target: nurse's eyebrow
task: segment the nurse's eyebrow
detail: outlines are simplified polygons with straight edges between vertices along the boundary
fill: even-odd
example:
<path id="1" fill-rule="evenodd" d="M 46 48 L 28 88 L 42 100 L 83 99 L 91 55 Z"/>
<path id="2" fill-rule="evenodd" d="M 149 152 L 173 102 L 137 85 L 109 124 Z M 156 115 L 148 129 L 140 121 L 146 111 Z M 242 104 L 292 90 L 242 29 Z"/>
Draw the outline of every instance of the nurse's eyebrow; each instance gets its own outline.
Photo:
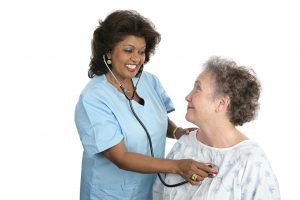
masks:
<path id="1" fill-rule="evenodd" d="M 128 44 L 122 46 L 130 46 L 134 48 L 136 48 L 132 45 Z M 145 48 L 146 48 L 146 46 L 144 46 L 140 49 Z"/>

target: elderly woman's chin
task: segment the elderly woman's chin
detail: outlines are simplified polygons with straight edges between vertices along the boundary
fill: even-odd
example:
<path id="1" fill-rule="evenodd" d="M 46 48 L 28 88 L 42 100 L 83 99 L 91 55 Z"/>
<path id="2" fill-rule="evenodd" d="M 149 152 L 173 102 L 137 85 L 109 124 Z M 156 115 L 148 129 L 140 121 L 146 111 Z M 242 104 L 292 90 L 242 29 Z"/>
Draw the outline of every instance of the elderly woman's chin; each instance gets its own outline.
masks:
<path id="1" fill-rule="evenodd" d="M 185 119 L 189 122 L 193 123 L 194 125 L 194 118 L 192 114 L 188 111 L 187 112 L 185 116 Z"/>

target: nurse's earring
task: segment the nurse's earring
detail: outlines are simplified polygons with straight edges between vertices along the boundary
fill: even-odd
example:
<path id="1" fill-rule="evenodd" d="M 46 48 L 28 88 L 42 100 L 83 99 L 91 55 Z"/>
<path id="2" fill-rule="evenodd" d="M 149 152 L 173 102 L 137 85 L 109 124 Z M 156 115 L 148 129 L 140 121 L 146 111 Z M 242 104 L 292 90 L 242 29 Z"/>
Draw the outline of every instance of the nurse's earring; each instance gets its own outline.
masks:
<path id="1" fill-rule="evenodd" d="M 112 63 L 110 59 L 108 59 L 107 62 L 107 64 L 111 64 Z M 112 52 L 109 51 L 108 53 L 110 54 Z"/>

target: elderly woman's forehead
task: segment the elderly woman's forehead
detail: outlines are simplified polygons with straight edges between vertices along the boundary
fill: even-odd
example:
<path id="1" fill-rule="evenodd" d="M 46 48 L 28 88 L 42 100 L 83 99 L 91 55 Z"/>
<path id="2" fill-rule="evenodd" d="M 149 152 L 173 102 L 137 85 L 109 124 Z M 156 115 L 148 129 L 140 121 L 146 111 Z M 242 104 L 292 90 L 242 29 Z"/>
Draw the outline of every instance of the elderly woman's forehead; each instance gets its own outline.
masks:
<path id="1" fill-rule="evenodd" d="M 211 79 L 211 75 L 210 74 L 206 72 L 201 72 L 203 73 L 200 73 L 196 79 L 196 81 L 200 81 L 201 82 L 205 80 L 210 80 Z"/>

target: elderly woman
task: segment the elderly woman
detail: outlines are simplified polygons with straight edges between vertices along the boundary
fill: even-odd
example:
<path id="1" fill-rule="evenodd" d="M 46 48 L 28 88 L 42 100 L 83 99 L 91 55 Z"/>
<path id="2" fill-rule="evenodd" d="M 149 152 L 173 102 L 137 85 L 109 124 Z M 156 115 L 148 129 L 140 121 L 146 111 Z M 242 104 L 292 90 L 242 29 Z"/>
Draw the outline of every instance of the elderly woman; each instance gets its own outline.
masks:
<path id="1" fill-rule="evenodd" d="M 95 30 L 92 42 L 92 54 L 89 72 L 90 81 L 83 90 L 76 106 L 75 115 L 76 126 L 84 149 L 82 161 L 81 187 L 80 200 L 105 200 L 118 199 L 143 200 L 152 199 L 152 187 L 156 177 L 156 173 L 175 173 L 195 185 L 209 175 L 203 171 L 214 172 L 204 164 L 191 160 L 176 160 L 164 159 L 166 136 L 171 138 L 178 137 L 186 133 L 186 129 L 179 128 L 168 118 L 167 114 L 175 110 L 172 102 L 157 77 L 150 73 L 144 71 L 132 101 L 135 112 L 147 128 L 152 140 L 152 144 L 155 157 L 151 157 L 148 138 L 143 128 L 132 113 L 129 103 L 122 90 L 132 99 L 134 89 L 145 65 L 149 60 L 160 40 L 160 34 L 156 32 L 151 22 L 134 11 L 114 11 L 104 21 L 100 21 L 100 26 Z M 199 175 L 198 179 L 190 181 L 189 177 L 195 173 Z M 119 86 L 119 82 L 123 86 L 123 90 Z"/>
<path id="2" fill-rule="evenodd" d="M 256 117 L 259 106 L 258 100 L 261 92 L 261 86 L 253 70 L 247 68 L 243 66 L 238 66 L 234 61 L 218 58 L 220 57 L 213 57 L 204 64 L 204 70 L 197 78 L 193 89 L 186 98 L 188 104 L 186 116 L 187 120 L 200 128 L 196 131 L 192 132 L 186 136 L 182 136 L 169 153 L 167 158 L 176 160 L 190 158 L 205 163 L 212 163 L 218 167 L 219 171 L 216 177 L 207 178 L 198 185 L 194 186 L 187 184 L 174 188 L 169 188 L 165 187 L 157 180 L 154 186 L 154 199 L 185 199 L 234 200 L 249 199 L 257 200 L 276 199 L 280 199 L 280 195 L 278 183 L 266 155 L 262 149 L 257 143 L 251 140 L 237 129 L 236 126 L 241 126 L 245 123 L 251 121 Z M 166 174 L 165 181 L 171 184 L 179 181 L 181 177 L 174 174 Z M 189 178 L 195 178 L 196 174 Z"/>

